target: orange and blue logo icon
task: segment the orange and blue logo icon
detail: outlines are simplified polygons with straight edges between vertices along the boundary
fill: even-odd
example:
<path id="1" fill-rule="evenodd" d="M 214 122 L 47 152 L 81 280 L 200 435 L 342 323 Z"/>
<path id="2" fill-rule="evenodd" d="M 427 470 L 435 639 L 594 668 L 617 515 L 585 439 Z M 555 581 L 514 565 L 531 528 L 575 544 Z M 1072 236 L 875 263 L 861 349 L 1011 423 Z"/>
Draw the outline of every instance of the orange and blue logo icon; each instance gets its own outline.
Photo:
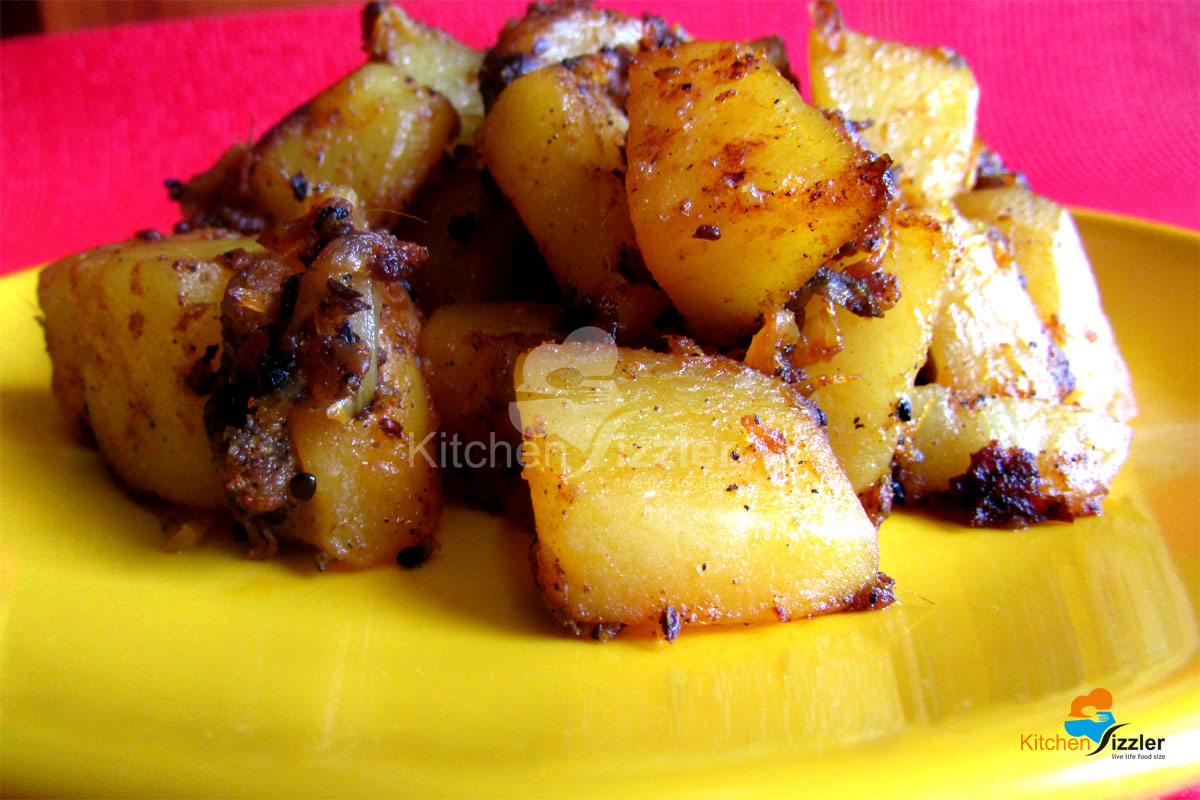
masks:
<path id="1" fill-rule="evenodd" d="M 1020 735 L 1021 750 L 1048 751 L 1062 750 L 1081 751 L 1095 747 L 1085 755 L 1093 756 L 1109 747 L 1113 759 L 1163 759 L 1166 737 L 1157 737 L 1141 734 L 1135 737 L 1117 736 L 1117 732 L 1130 723 L 1118 723 L 1112 711 L 1113 699 L 1111 692 L 1103 688 L 1096 688 L 1087 694 L 1074 698 L 1064 726 L 1067 738 L 1060 733 L 1052 737 L 1034 733 Z"/>
<path id="2" fill-rule="evenodd" d="M 1114 732 L 1129 723 L 1117 723 L 1111 710 L 1113 703 L 1112 694 L 1107 689 L 1097 688 L 1088 694 L 1076 697 L 1072 703 L 1069 716 L 1064 724 L 1066 732 L 1073 737 L 1085 737 L 1098 745 L 1089 755 L 1100 751 L 1108 744 Z"/>

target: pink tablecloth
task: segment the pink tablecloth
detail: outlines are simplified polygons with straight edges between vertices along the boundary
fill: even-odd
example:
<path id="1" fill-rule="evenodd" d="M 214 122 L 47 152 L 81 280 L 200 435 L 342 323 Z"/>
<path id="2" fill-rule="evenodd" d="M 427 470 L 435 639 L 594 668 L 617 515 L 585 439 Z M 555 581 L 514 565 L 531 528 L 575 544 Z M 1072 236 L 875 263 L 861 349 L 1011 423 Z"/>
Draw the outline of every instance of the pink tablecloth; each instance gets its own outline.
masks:
<path id="1" fill-rule="evenodd" d="M 206 167 L 234 140 L 259 134 L 288 110 L 360 62 L 357 4 L 134 26 L 83 33 L 11 40 L 0 46 L 0 272 L 26 267 L 150 227 L 169 228 L 175 217 L 161 184 L 165 177 L 186 177 Z M 957 48 L 973 66 L 983 90 L 980 130 L 984 138 L 1030 177 L 1035 189 L 1062 202 L 1200 228 L 1200 7 L 1198 2 L 1102 2 L 993 0 L 973 2 L 843 0 L 844 15 L 851 27 L 884 36 Z M 807 16 L 804 4 L 741 1 L 683 2 L 656 2 L 652 8 L 701 38 L 742 38 L 774 31 L 788 39 L 794 64 L 804 65 Z M 445 27 L 474 45 L 485 46 L 506 17 L 521 13 L 523 3 L 411 2 L 406 6 L 414 16 Z M 623 10 L 641 11 L 643 3 L 615 2 Z"/>

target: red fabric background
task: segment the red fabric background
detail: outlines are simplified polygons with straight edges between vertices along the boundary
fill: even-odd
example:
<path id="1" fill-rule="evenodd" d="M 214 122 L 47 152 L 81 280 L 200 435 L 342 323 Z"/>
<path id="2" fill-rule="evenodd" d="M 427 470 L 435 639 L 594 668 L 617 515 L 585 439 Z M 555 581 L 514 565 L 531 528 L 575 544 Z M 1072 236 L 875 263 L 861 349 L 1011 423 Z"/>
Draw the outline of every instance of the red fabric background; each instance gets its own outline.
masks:
<path id="1" fill-rule="evenodd" d="M 176 217 L 161 185 L 163 177 L 187 177 L 209 166 L 232 141 L 261 133 L 288 110 L 360 63 L 358 4 L 145 25 L 6 41 L 0 48 L 0 272 L 22 268 L 153 227 L 168 229 Z M 1038 191 L 1064 202 L 1200 229 L 1200 3 L 1159 1 L 983 0 L 971 2 L 843 0 L 846 21 L 857 30 L 916 43 L 951 45 L 969 59 L 982 87 L 981 135 L 1028 176 Z M 611 4 L 634 13 L 649 6 L 700 38 L 741 38 L 772 32 L 784 35 L 802 74 L 808 21 L 804 3 L 642 0 Z M 485 46 L 506 17 L 521 13 L 524 2 L 406 2 L 413 16 L 444 27 L 474 45 Z"/>

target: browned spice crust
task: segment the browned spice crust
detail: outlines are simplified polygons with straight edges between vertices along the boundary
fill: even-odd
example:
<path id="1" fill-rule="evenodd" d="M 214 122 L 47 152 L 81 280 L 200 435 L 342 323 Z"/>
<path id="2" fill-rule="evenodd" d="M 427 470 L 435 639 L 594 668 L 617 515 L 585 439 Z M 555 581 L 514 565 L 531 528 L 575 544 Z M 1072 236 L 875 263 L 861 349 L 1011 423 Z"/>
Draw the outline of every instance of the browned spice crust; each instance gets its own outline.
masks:
<path id="1" fill-rule="evenodd" d="M 363 259 L 370 277 L 384 285 L 402 281 L 425 257 L 425 248 L 395 239 L 388 233 L 357 231 L 352 223 L 353 210 L 348 200 L 334 197 L 323 202 L 307 216 L 263 235 L 259 241 L 269 250 L 256 254 L 237 249 L 224 255 L 233 271 L 221 305 L 222 342 L 220 367 L 214 371 L 210 351 L 195 366 L 195 384 L 213 391 L 205 410 L 206 427 L 231 508 L 254 544 L 253 556 L 270 557 L 277 548 L 277 536 L 296 504 L 311 498 L 313 487 L 302 477 L 287 422 L 290 409 L 300 401 L 328 404 L 354 393 L 361 386 L 371 361 L 370 346 L 357 336 L 349 323 L 350 316 L 370 307 L 360 292 L 330 277 L 323 283 L 318 300 L 303 318 L 295 318 L 301 278 L 335 240 L 348 253 L 338 257 Z M 347 262 L 347 276 L 355 266 Z"/>
<path id="2" fill-rule="evenodd" d="M 992 526 L 1019 527 L 1048 520 L 1069 521 L 1074 517 L 1065 501 L 1047 494 L 1044 490 L 1034 454 L 1020 448 L 1002 448 L 995 440 L 971 456 L 971 465 L 964 474 L 951 479 L 949 491 L 943 492 L 940 499 L 943 504 L 966 515 L 968 524 L 975 527 Z"/>
<path id="3" fill-rule="evenodd" d="M 1028 187 L 1028 182 L 1026 176 L 1009 168 L 999 154 L 984 146 L 979 148 L 974 171 L 972 189 L 996 188 L 1016 185 Z"/>
<path id="4" fill-rule="evenodd" d="M 534 2 L 529 5 L 523 18 L 509 21 L 501 31 L 496 44 L 485 56 L 480 76 L 480 85 L 486 108 L 490 108 L 503 89 L 522 75 L 553 63 L 563 63 L 569 70 L 577 67 L 572 58 L 562 61 L 562 43 L 568 40 L 582 27 L 606 32 L 598 48 L 605 77 L 600 82 L 612 87 L 610 93 L 622 108 L 627 90 L 627 70 L 635 49 L 650 49 L 675 45 L 685 40 L 685 36 L 677 27 L 668 25 L 660 16 L 644 15 L 638 20 L 610 9 L 594 9 L 590 0 L 560 0 L 556 2 Z"/>
<path id="5" fill-rule="evenodd" d="M 848 598 L 842 610 L 849 611 L 858 611 L 873 610 L 885 608 L 895 602 L 896 598 L 893 589 L 895 581 L 883 572 L 877 572 L 875 578 L 862 587 L 859 592 Z"/>
<path id="6" fill-rule="evenodd" d="M 890 515 L 895 499 L 895 491 L 890 476 L 885 476 L 859 494 L 858 497 L 869 519 L 877 530 Z"/>

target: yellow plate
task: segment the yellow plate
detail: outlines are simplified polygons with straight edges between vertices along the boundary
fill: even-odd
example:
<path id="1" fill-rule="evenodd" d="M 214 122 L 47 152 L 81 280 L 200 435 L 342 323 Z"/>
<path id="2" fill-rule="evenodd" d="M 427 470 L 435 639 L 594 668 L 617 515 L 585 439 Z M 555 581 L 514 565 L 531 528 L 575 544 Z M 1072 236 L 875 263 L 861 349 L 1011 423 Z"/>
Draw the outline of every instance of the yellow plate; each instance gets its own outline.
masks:
<path id="1" fill-rule="evenodd" d="M 1200 754 L 1200 675 L 1197 670 L 1200 488 L 1198 399 L 1200 239 L 1168 228 L 1081 212 L 1079 219 L 1143 408 L 1132 454 L 1100 518 L 1018 532 L 973 531 L 914 514 L 897 514 L 882 530 L 882 567 L 896 578 L 901 601 L 890 609 L 765 627 L 687 632 L 672 645 L 630 636 L 602 645 L 565 636 L 546 620 L 528 575 L 526 534 L 484 514 L 448 509 L 439 556 L 422 569 L 317 573 L 304 558 L 250 563 L 230 543 L 212 543 L 182 555 L 166 555 L 156 519 L 125 495 L 93 452 L 71 444 L 51 399 L 31 272 L 0 281 L 3 542 L 0 551 L 2 781 L 4 794 L 72 795 L 849 796 L 1100 797 L 1160 792 L 1197 779 Z M 1164 759 L 1127 760 L 1021 747 L 1030 736 L 1059 737 L 1074 696 L 1107 687 L 1125 733 L 1167 738 Z"/>

